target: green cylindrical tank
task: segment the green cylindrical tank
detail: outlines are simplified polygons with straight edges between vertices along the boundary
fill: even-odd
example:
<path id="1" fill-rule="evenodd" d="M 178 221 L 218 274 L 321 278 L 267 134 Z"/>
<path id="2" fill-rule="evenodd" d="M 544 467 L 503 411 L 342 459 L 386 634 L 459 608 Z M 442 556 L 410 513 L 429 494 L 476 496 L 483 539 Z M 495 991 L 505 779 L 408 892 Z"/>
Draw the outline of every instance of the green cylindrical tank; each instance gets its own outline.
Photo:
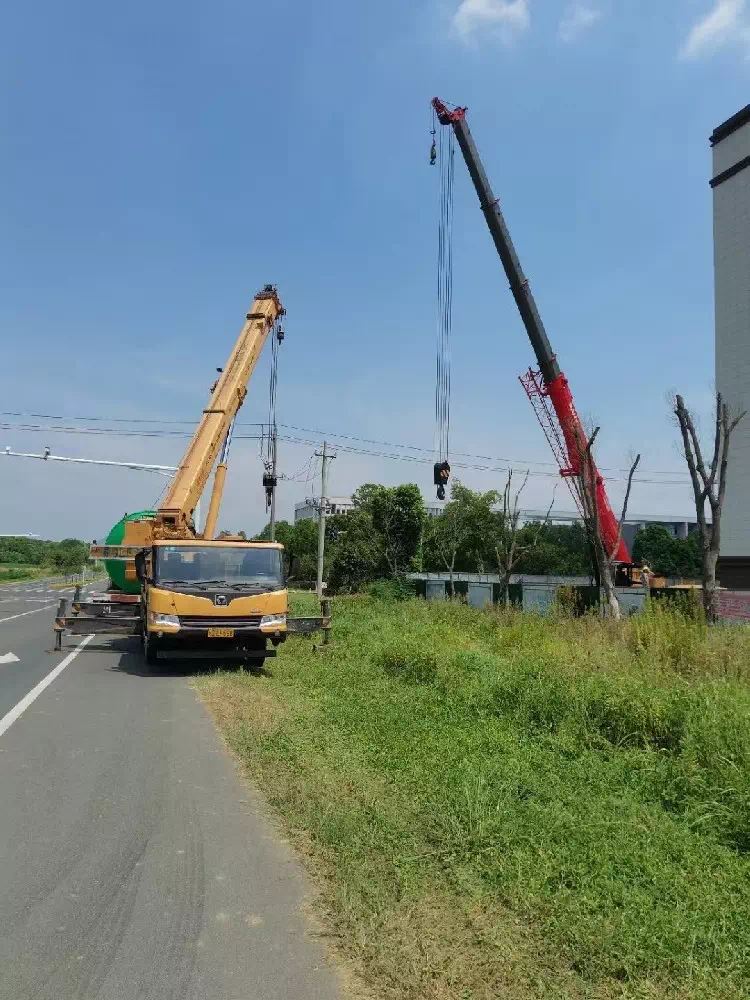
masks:
<path id="1" fill-rule="evenodd" d="M 109 577 L 113 584 L 125 593 L 136 594 L 140 592 L 140 583 L 135 580 L 126 580 L 126 565 L 125 561 L 105 560 L 104 564 Z M 125 531 L 125 524 L 130 521 L 152 518 L 156 517 L 156 512 L 152 510 L 146 510 L 125 515 L 110 531 L 104 544 L 111 545 L 119 545 L 123 543 Z"/>

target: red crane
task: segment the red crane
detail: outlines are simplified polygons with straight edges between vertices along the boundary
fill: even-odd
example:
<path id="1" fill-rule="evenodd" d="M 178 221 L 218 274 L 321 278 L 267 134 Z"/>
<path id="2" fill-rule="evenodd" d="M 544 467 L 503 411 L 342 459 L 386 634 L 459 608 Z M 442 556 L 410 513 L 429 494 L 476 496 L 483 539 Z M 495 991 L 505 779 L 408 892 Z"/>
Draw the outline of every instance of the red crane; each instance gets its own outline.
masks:
<path id="1" fill-rule="evenodd" d="M 494 195 L 466 120 L 466 108 L 449 108 L 437 98 L 433 98 L 432 104 L 440 125 L 452 128 L 479 198 L 480 204 L 538 363 L 538 369 L 530 369 L 520 378 L 558 463 L 562 476 L 567 478 L 574 500 L 582 508 L 580 492 L 581 460 L 587 445 L 587 437 L 576 410 L 567 378 L 562 372 L 552 350 L 534 298 L 522 269 L 498 201 Z M 628 549 L 621 537 L 619 523 L 610 505 L 603 479 L 594 465 L 595 489 L 601 539 L 607 552 L 617 563 L 631 563 Z"/>

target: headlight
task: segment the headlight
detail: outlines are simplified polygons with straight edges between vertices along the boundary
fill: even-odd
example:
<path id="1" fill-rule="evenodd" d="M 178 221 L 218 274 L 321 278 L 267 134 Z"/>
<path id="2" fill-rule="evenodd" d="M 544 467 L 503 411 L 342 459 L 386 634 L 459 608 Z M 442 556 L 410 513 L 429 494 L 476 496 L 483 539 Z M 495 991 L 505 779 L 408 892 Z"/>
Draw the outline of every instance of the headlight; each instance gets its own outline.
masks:
<path id="1" fill-rule="evenodd" d="M 261 626 L 273 626 L 280 627 L 286 625 L 286 613 L 280 614 L 262 615 L 260 623 Z"/>
<path id="2" fill-rule="evenodd" d="M 149 617 L 151 624 L 159 626 L 175 626 L 179 627 L 180 623 L 179 616 L 171 614 L 150 613 Z"/>

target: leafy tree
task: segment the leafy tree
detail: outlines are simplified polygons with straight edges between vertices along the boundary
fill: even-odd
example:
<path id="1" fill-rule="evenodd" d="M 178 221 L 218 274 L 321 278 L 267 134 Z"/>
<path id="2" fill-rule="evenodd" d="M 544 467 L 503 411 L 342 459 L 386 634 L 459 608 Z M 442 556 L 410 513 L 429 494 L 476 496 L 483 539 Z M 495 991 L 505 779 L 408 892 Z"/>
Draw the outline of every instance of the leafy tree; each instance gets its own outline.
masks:
<path id="1" fill-rule="evenodd" d="M 384 488 L 378 484 L 367 483 L 360 486 L 353 494 L 351 498 L 355 507 L 364 510 L 368 510 L 371 512 L 373 499 L 377 495 L 378 491 Z"/>
<path id="2" fill-rule="evenodd" d="M 405 484 L 393 487 L 367 485 L 357 491 L 355 502 L 357 508 L 371 517 L 373 527 L 378 538 L 382 553 L 391 575 L 396 576 L 410 569 L 420 549 L 426 514 L 421 492 L 417 484 Z"/>
<path id="3" fill-rule="evenodd" d="M 288 548 L 296 526 L 285 520 L 276 521 L 275 530 L 275 540 L 282 544 L 286 548 Z M 262 541 L 266 541 L 270 540 L 270 523 L 268 523 L 259 534 L 255 536 L 254 540 Z"/>
<path id="4" fill-rule="evenodd" d="M 660 525 L 654 524 L 641 529 L 636 536 L 633 547 L 633 559 L 638 562 L 646 562 L 656 573 L 669 577 L 679 577 L 696 578 L 701 576 L 701 559 L 696 537 L 691 536 L 684 540 L 675 538 L 667 529 Z"/>
<path id="5" fill-rule="evenodd" d="M 330 568 L 328 572 L 328 581 L 332 590 L 354 592 L 359 591 L 364 583 L 382 576 L 383 564 L 382 549 L 373 527 L 372 518 L 367 511 L 359 509 L 345 515 L 334 515 L 327 524 L 327 531 L 330 531 L 331 545 L 327 540 L 326 553 L 331 553 Z"/>
<path id="6" fill-rule="evenodd" d="M 440 514 L 427 520 L 424 539 L 424 557 L 426 566 L 444 568 L 449 574 L 451 596 L 454 592 L 453 579 L 457 567 L 470 571 L 476 567 L 478 553 L 484 553 L 487 548 L 488 530 L 492 523 L 492 508 L 497 499 L 496 492 L 479 493 L 471 490 L 455 479 L 452 487 L 450 500 Z"/>
<path id="7" fill-rule="evenodd" d="M 289 537 L 287 553 L 291 575 L 298 580 L 315 580 L 317 568 L 318 526 L 316 519 L 303 519 L 295 523 L 292 533 Z"/>
<path id="8" fill-rule="evenodd" d="M 591 559 L 589 543 L 584 525 L 578 522 L 570 525 L 555 525 L 536 522 L 525 525 L 519 531 L 519 537 L 525 549 L 516 567 L 516 572 L 533 575 L 578 576 L 589 576 L 591 572 Z M 535 547 L 529 548 L 527 544 L 538 530 L 538 541 Z"/>
<path id="9" fill-rule="evenodd" d="M 59 543 L 53 557 L 54 566 L 59 572 L 69 575 L 81 572 L 88 561 L 88 548 L 86 544 L 76 539 L 66 539 Z"/>
<path id="10" fill-rule="evenodd" d="M 689 535 L 685 540 L 678 540 L 680 547 L 679 576 L 692 579 L 700 578 L 702 567 L 702 558 L 698 535 L 699 534 L 695 533 Z"/>
<path id="11" fill-rule="evenodd" d="M 318 527 L 316 519 L 303 519 L 293 524 L 284 520 L 275 522 L 275 539 L 284 546 L 287 571 L 292 578 L 299 580 L 311 580 L 315 578 L 317 567 L 317 549 Z M 267 524 L 254 540 L 265 541 L 270 540 L 270 524 Z"/>
<path id="12" fill-rule="evenodd" d="M 68 574 L 79 572 L 90 562 L 88 544 L 80 540 L 69 538 L 59 542 L 47 541 L 17 537 L 0 538 L 0 563 L 15 565 L 46 566 Z"/>

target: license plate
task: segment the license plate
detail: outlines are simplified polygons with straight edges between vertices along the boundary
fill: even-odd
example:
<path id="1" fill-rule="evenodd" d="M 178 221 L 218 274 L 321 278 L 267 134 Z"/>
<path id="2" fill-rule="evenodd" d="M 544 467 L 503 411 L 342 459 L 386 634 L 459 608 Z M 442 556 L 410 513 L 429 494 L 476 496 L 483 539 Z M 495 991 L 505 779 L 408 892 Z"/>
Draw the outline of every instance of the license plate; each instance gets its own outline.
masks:
<path id="1" fill-rule="evenodd" d="M 234 628 L 216 627 L 209 627 L 207 630 L 207 636 L 210 638 L 233 638 L 235 634 Z"/>

